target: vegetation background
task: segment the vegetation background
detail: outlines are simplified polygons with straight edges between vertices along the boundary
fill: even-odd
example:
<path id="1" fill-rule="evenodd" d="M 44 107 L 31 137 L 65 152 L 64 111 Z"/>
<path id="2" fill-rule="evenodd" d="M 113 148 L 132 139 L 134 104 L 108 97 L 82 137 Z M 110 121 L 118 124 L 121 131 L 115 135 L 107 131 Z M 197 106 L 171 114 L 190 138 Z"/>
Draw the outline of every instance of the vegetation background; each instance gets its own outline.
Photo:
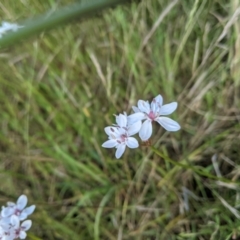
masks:
<path id="1" fill-rule="evenodd" d="M 10 47 L 0 49 L 0 98 L 1 106 L 0 129 L 0 168 L 1 174 L 0 201 L 3 206 L 8 201 L 15 201 L 22 194 L 27 194 L 30 204 L 36 204 L 37 210 L 31 217 L 33 224 L 27 239 L 70 240 L 107 239 L 113 240 L 128 239 L 144 240 L 161 239 L 200 239 L 240 239 L 240 186 L 239 182 L 240 168 L 240 86 L 240 4 L 238 0 L 144 0 L 135 1 L 102 12 L 93 17 L 59 26 L 54 30 L 36 35 Z M 139 99 L 150 100 L 159 94 L 163 95 L 165 102 L 178 101 L 179 107 L 172 116 L 183 128 L 177 133 L 169 133 L 156 126 L 152 139 L 155 148 L 144 147 L 126 152 L 120 160 L 114 159 L 114 149 L 104 149 L 100 146 L 107 138 L 103 129 L 115 121 L 113 114 L 130 111 Z M 48 11 L 53 12 L 74 1 L 64 0 L 1 0 L 0 5 L 1 21 L 17 22 Z"/>

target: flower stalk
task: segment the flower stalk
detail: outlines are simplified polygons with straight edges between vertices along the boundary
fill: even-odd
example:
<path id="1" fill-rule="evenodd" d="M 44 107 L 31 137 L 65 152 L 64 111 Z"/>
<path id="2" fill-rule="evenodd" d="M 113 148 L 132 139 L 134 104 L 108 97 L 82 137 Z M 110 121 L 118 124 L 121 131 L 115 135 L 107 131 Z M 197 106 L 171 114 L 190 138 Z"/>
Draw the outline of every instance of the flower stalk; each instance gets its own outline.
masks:
<path id="1" fill-rule="evenodd" d="M 85 1 L 84 3 L 80 2 L 67 6 L 51 14 L 49 12 L 37 17 L 33 19 L 27 20 L 21 23 L 25 28 L 20 29 L 16 32 L 12 32 L 4 36 L 0 41 L 0 48 L 9 46 L 15 43 L 20 40 L 26 40 L 26 38 L 39 33 L 43 31 L 49 30 L 61 25 L 69 22 L 75 19 L 80 19 L 84 17 L 88 17 L 110 7 L 113 7 L 119 4 L 122 4 L 130 1 L 124 0 L 94 0 L 90 1 Z"/>

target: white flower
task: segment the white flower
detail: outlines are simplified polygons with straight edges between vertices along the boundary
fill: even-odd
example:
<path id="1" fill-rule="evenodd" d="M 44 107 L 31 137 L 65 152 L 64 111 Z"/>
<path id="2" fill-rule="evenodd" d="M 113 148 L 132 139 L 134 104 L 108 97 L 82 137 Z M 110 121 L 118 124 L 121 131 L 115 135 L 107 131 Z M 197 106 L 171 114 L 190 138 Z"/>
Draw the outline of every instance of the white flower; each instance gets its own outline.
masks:
<path id="1" fill-rule="evenodd" d="M 19 24 L 14 23 L 2 22 L 2 28 L 6 31 L 10 31 L 10 30 L 15 31 L 19 30 L 17 29 L 24 27 L 22 26 L 17 25 Z"/>
<path id="2" fill-rule="evenodd" d="M 155 121 L 157 122 L 164 128 L 168 131 L 177 131 L 181 128 L 179 124 L 175 121 L 167 117 L 164 117 L 164 115 L 168 115 L 175 111 L 177 107 L 177 102 L 173 102 L 168 104 L 163 105 L 163 99 L 161 95 L 158 95 L 158 96 L 154 98 L 150 105 L 148 101 L 139 100 L 138 103 L 138 107 L 133 106 L 133 111 L 136 112 L 129 116 L 128 117 L 128 121 L 132 124 L 140 120 L 145 120 L 143 123 L 139 133 L 140 138 L 144 141 L 146 141 L 151 137 L 152 133 L 152 122 Z"/>
<path id="3" fill-rule="evenodd" d="M 6 207 L 3 206 L 2 208 L 1 215 L 3 219 L 2 220 L 6 219 L 6 221 L 8 220 L 10 216 L 15 215 L 20 219 L 18 220 L 23 220 L 27 218 L 28 216 L 28 215 L 32 214 L 35 209 L 35 205 L 33 205 L 29 207 L 25 208 L 27 204 L 27 198 L 25 195 L 21 195 L 18 199 L 16 204 L 12 202 L 8 202 Z"/>
<path id="4" fill-rule="evenodd" d="M 21 223 L 21 225 L 20 226 L 20 221 L 18 217 L 14 215 L 11 218 L 11 225 L 13 229 L 14 237 L 13 239 L 17 239 L 19 237 L 21 239 L 25 239 L 27 235 L 26 232 L 28 230 L 29 230 L 32 224 L 32 221 L 31 220 L 27 220 Z"/>
<path id="5" fill-rule="evenodd" d="M 27 220 L 23 222 L 20 222 L 25 219 L 26 219 L 28 215 L 32 214 L 35 208 L 35 205 L 25 208 L 27 204 L 27 198 L 25 195 L 21 195 L 18 199 L 16 204 L 12 202 L 8 202 L 6 207 L 3 206 L 2 209 L 0 216 L 0 240 L 8 240 L 21 239 L 25 239 L 27 235 L 26 232 L 30 228 L 32 224 L 32 220 Z"/>
<path id="6" fill-rule="evenodd" d="M 7 33 L 9 31 L 17 31 L 18 29 L 24 27 L 22 26 L 17 25 L 19 24 L 14 23 L 2 22 L 2 26 L 0 26 L 0 38 L 1 38 L 3 34 Z"/>
<path id="7" fill-rule="evenodd" d="M 142 124 L 141 121 L 137 121 L 133 124 L 130 125 L 128 122 L 128 118 L 126 114 L 126 113 L 122 114 L 119 114 L 119 116 L 116 116 L 116 125 L 107 127 L 106 126 L 105 131 L 108 136 L 108 140 L 102 144 L 102 147 L 109 148 L 113 148 L 113 147 L 117 148 L 115 155 L 118 160 L 121 157 L 125 150 L 127 145 L 130 148 L 137 148 L 139 145 L 137 140 L 131 136 L 139 132 L 140 129 Z"/>

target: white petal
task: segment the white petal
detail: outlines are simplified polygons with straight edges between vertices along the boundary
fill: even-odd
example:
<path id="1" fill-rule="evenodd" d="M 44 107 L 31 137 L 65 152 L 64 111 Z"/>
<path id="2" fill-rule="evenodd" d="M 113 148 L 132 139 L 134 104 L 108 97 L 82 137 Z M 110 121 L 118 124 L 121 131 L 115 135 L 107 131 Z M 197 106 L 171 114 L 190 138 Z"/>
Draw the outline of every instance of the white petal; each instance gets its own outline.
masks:
<path id="1" fill-rule="evenodd" d="M 161 95 L 159 94 L 158 96 L 154 98 L 157 103 L 161 106 L 163 105 L 163 99 Z"/>
<path id="2" fill-rule="evenodd" d="M 4 207 L 3 209 L 2 207 L 1 215 L 3 218 L 8 217 L 13 214 L 14 210 L 14 208 L 10 207 Z"/>
<path id="3" fill-rule="evenodd" d="M 15 203 L 11 202 L 7 202 L 7 206 L 10 207 L 15 207 L 17 205 Z"/>
<path id="4" fill-rule="evenodd" d="M 140 112 L 140 111 L 137 107 L 133 106 L 132 107 L 132 108 L 135 113 Z"/>
<path id="5" fill-rule="evenodd" d="M 147 101 L 139 100 L 138 102 L 138 106 L 139 110 L 143 112 L 148 114 L 150 111 L 150 105 Z"/>
<path id="6" fill-rule="evenodd" d="M 32 225 L 32 221 L 31 220 L 28 220 L 24 221 L 21 225 L 21 230 L 22 228 L 25 232 L 26 231 L 30 229 Z"/>
<path id="7" fill-rule="evenodd" d="M 139 143 L 138 142 L 135 138 L 131 137 L 129 137 L 127 141 L 127 146 L 130 148 L 135 148 L 139 147 Z"/>
<path id="8" fill-rule="evenodd" d="M 114 135 L 118 135 L 118 131 L 117 127 L 109 126 L 110 127 L 105 127 L 104 129 L 107 135 L 110 136 Z"/>
<path id="9" fill-rule="evenodd" d="M 11 224 L 15 227 L 13 228 L 17 228 L 15 229 L 19 228 L 20 222 L 19 218 L 15 215 L 12 215 L 11 218 Z"/>
<path id="10" fill-rule="evenodd" d="M 150 120 L 146 120 L 142 125 L 142 127 L 139 133 L 139 135 L 142 140 L 142 141 L 146 141 L 151 137 L 152 133 L 152 122 Z"/>
<path id="11" fill-rule="evenodd" d="M 4 235 L 2 238 L 2 240 L 11 240 L 14 239 L 10 236 Z"/>
<path id="12" fill-rule="evenodd" d="M 8 217 L 4 218 L 1 218 L 0 223 L 1 227 L 0 228 L 0 233 L 2 230 L 2 228 L 8 228 L 10 223 L 11 223 L 11 219 Z M 1 232 L 0 235 L 1 237 Z"/>
<path id="13" fill-rule="evenodd" d="M 159 108 L 159 103 L 155 101 L 157 100 L 153 99 L 153 101 L 151 103 L 151 110 L 155 113 Z"/>
<path id="14" fill-rule="evenodd" d="M 26 214 L 27 216 L 32 214 L 33 213 L 35 209 L 35 205 L 32 205 L 32 206 L 25 208 L 22 212 L 22 214 Z"/>
<path id="15" fill-rule="evenodd" d="M 119 144 L 116 140 L 112 139 L 110 140 L 109 140 L 103 143 L 102 146 L 102 147 L 107 148 L 111 148 L 115 147 Z"/>
<path id="16" fill-rule="evenodd" d="M 156 120 L 160 125 L 168 131 L 177 131 L 181 128 L 179 124 L 175 121 L 167 117 L 158 117 Z"/>
<path id="17" fill-rule="evenodd" d="M 17 203 L 17 208 L 20 210 L 24 209 L 27 204 L 27 197 L 24 195 L 22 195 L 18 198 Z"/>
<path id="18" fill-rule="evenodd" d="M 128 126 L 129 126 L 135 123 L 144 119 L 145 118 L 145 114 L 141 112 L 136 112 L 138 113 L 134 113 L 128 116 L 127 121 L 128 119 Z"/>
<path id="19" fill-rule="evenodd" d="M 116 122 L 118 125 L 118 126 L 122 127 L 126 127 L 127 125 L 127 117 L 125 115 L 121 114 L 118 115 L 120 116 L 116 116 Z"/>
<path id="20" fill-rule="evenodd" d="M 26 213 L 22 212 L 18 217 L 20 221 L 25 220 L 28 216 Z"/>
<path id="21" fill-rule="evenodd" d="M 141 128 L 142 124 L 142 122 L 140 121 L 137 122 L 128 127 L 128 135 L 131 136 L 139 132 Z"/>
<path id="22" fill-rule="evenodd" d="M 20 231 L 19 238 L 21 239 L 25 239 L 27 235 L 26 232 L 22 231 Z"/>
<path id="23" fill-rule="evenodd" d="M 175 111 L 178 105 L 177 102 L 171 102 L 173 103 L 166 104 L 161 107 L 159 112 L 161 116 L 162 115 L 168 115 Z"/>
<path id="24" fill-rule="evenodd" d="M 117 148 L 115 155 L 116 158 L 119 159 L 121 157 L 125 150 L 126 146 L 125 144 L 119 144 L 119 146 Z"/>

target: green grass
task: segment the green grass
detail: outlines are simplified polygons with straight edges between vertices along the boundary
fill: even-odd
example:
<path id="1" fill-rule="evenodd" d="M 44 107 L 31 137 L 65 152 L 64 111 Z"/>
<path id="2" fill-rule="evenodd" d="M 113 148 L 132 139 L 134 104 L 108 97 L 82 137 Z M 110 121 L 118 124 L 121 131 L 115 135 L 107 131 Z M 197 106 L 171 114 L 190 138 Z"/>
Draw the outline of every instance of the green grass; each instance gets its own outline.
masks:
<path id="1" fill-rule="evenodd" d="M 37 210 L 31 217 L 33 225 L 28 234 L 29 239 L 46 239 L 50 240 L 77 239 L 109 240 L 132 239 L 140 240 L 165 239 L 169 240 L 236 239 L 240 238 L 239 197 L 240 151 L 239 147 L 240 133 L 239 49 L 240 29 L 239 21 L 233 18 L 240 6 L 238 0 L 196 0 L 192 1 L 154 0 L 141 0 L 107 10 L 93 18 L 77 21 L 40 34 L 8 48 L 0 49 L 0 100 L 1 104 L 0 139 L 1 204 L 16 200 L 19 195 L 26 194 L 30 204 L 36 204 Z M 114 115 L 124 111 L 131 112 L 131 106 L 136 105 L 138 99 L 149 100 L 159 94 L 163 95 L 165 102 L 178 101 L 179 107 L 172 117 L 180 123 L 182 128 L 179 132 L 169 133 L 156 126 L 152 139 L 155 148 L 144 147 L 126 151 L 120 160 L 114 159 L 114 149 L 104 149 L 100 146 L 107 138 L 103 129 L 114 122 Z M 54 11 L 73 1 L 30 1 L 2 0 L 0 6 L 1 20 L 17 22 L 50 10 Z M 215 154 L 217 164 L 213 165 L 212 159 Z M 188 201 L 189 212 L 184 208 Z M 217 175 L 217 167 L 221 175 Z"/>

